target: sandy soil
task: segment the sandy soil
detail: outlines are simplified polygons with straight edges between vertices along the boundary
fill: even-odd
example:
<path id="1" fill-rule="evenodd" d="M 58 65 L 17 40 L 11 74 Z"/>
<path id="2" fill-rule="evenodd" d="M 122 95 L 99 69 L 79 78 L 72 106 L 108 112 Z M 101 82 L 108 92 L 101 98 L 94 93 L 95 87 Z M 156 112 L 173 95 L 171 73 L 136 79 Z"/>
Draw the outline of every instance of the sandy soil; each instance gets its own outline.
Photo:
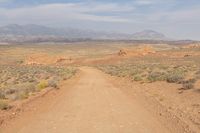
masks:
<path id="1" fill-rule="evenodd" d="M 124 91 L 121 87 L 114 83 L 110 82 L 109 77 L 98 70 L 86 67 L 82 67 L 79 76 L 72 80 L 68 81 L 62 85 L 61 89 L 48 94 L 43 97 L 39 98 L 26 107 L 24 111 L 14 119 L 6 123 L 1 127 L 0 132 L 5 133 L 75 133 L 174 133 L 178 133 L 191 132 L 185 129 L 185 125 L 180 122 L 178 123 L 174 122 L 176 118 L 171 119 L 171 117 L 166 118 L 164 117 L 160 118 L 161 113 L 154 113 L 160 108 L 154 108 L 155 106 L 148 105 L 147 99 L 138 98 L 140 92 L 135 92 Z M 170 127 L 170 122 L 173 122 Z M 166 112 L 162 112 L 163 115 Z"/>

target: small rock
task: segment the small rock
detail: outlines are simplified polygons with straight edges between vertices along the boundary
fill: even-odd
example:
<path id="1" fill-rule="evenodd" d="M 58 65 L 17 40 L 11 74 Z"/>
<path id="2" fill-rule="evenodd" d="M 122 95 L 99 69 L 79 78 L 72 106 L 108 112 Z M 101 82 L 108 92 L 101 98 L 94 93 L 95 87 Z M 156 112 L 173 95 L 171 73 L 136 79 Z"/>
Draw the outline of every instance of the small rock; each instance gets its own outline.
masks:
<path id="1" fill-rule="evenodd" d="M 182 90 L 177 93 L 181 94 L 183 93 L 183 92 Z"/>
<path id="2" fill-rule="evenodd" d="M 14 113 L 13 111 L 12 115 L 16 115 L 15 111 Z"/>

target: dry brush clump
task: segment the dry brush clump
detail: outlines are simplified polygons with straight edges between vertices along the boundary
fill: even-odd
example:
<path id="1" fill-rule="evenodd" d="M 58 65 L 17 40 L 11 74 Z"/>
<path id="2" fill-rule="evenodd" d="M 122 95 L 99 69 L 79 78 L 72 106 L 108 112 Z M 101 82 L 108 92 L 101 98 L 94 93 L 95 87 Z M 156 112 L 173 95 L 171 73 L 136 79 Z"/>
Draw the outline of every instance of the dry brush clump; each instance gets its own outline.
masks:
<path id="1" fill-rule="evenodd" d="M 168 81 L 166 82 L 173 83 L 179 83 L 184 80 L 184 75 L 181 73 L 169 73 L 166 79 Z"/>
<path id="2" fill-rule="evenodd" d="M 147 81 L 153 82 L 158 81 L 162 81 L 166 80 L 167 76 L 165 75 L 168 75 L 164 72 L 159 72 L 155 71 L 157 72 L 151 72 L 149 73 L 147 79 L 149 80 Z"/>
<path id="3" fill-rule="evenodd" d="M 191 89 L 195 88 L 194 87 L 195 82 L 196 84 L 197 79 L 189 79 L 182 82 L 182 89 L 186 90 Z"/>
<path id="4" fill-rule="evenodd" d="M 161 81 L 165 81 L 169 83 L 173 83 L 182 84 L 183 88 L 186 89 L 190 89 L 194 88 L 194 85 L 196 81 L 197 80 L 193 79 L 186 80 L 187 75 L 192 71 L 194 71 L 197 69 L 194 69 L 190 66 L 182 66 L 178 65 L 176 66 L 172 65 L 152 64 L 123 64 L 125 65 L 99 66 L 98 67 L 99 69 L 109 74 L 120 77 L 125 77 L 133 79 L 134 81 L 151 82 Z M 195 73 L 198 75 L 199 72 Z"/>
<path id="5" fill-rule="evenodd" d="M 76 69 L 71 67 L 67 67 L 49 66 L 0 66 L 0 76 L 1 74 L 0 81 L 0 100 L 12 100 L 25 99 L 27 98 L 34 93 L 42 90 L 46 88 L 46 87 L 59 88 L 59 81 L 70 78 L 71 77 L 76 73 Z M 4 104 L 0 105 L 3 106 Z"/>
<path id="6" fill-rule="evenodd" d="M 0 110 L 6 110 L 11 108 L 11 107 L 8 103 L 8 101 L 4 100 L 0 100 Z"/>

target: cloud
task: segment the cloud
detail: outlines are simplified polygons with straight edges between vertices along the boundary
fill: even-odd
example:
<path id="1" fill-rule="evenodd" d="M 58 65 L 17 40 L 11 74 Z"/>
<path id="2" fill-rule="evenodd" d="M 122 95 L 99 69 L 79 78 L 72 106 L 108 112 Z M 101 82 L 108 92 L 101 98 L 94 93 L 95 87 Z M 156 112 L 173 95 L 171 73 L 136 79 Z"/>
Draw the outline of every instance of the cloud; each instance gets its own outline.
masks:
<path id="1" fill-rule="evenodd" d="M 133 3 L 127 3 L 123 4 L 115 3 L 109 3 L 91 2 L 69 3 L 62 3 L 46 4 L 34 6 L 29 6 L 17 8 L 0 8 L 0 16 L 1 20 L 0 24 L 4 22 L 5 23 L 37 23 L 39 22 L 44 23 L 51 24 L 52 22 L 60 24 L 61 23 L 65 23 L 69 21 L 78 21 L 81 23 L 81 21 L 108 22 L 113 23 L 142 23 L 140 24 L 151 23 L 153 24 L 158 23 L 174 23 L 178 22 L 183 23 L 189 23 L 194 22 L 199 23 L 200 14 L 199 7 L 194 8 L 194 7 L 189 8 L 180 10 L 181 9 L 171 10 L 161 10 L 159 6 L 153 7 L 146 7 L 145 11 L 136 5 L 138 4 L 147 5 L 151 4 L 155 4 L 159 2 L 163 2 L 163 0 L 135 0 L 137 4 Z M 173 3 L 176 0 L 168 0 Z"/>
<path id="2" fill-rule="evenodd" d="M 0 0 L 0 3 L 4 3 L 12 1 L 13 0 Z"/>
<path id="3" fill-rule="evenodd" d="M 177 0 L 165 0 L 167 1 L 163 0 L 135 0 L 135 3 L 138 5 L 145 5 L 143 6 L 148 5 L 146 6 L 151 5 L 156 5 L 163 4 L 168 5 L 170 2 L 170 4 L 174 4 L 178 2 Z"/>
<path id="4" fill-rule="evenodd" d="M 155 0 L 137 0 L 136 3 L 136 4 L 141 5 L 148 5 L 156 3 L 155 2 Z"/>
<path id="5" fill-rule="evenodd" d="M 129 5 L 131 4 L 126 4 L 122 5 L 115 3 L 108 3 L 104 4 L 106 3 L 100 4 L 101 3 L 89 4 L 88 3 L 85 5 L 87 9 L 85 10 L 89 9 L 90 12 L 109 12 L 107 13 L 112 12 L 122 12 L 120 13 L 124 12 L 123 13 L 132 11 L 134 10 L 134 6 Z"/>
<path id="6" fill-rule="evenodd" d="M 13 22 L 13 23 L 18 22 L 23 22 L 37 23 L 38 21 L 43 22 L 47 22 L 51 23 L 51 21 L 56 21 L 64 23 L 67 21 L 78 20 L 94 21 L 111 22 L 128 22 L 129 20 L 119 15 L 112 15 L 115 13 L 119 13 L 117 14 L 129 12 L 134 9 L 133 8 L 133 7 L 126 5 L 112 4 L 114 3 L 106 4 L 107 5 L 101 4 L 97 4 L 93 3 L 89 4 L 81 3 L 66 3 L 64 4 L 59 3 L 55 4 L 50 4 L 40 5 L 32 7 L 10 8 L 12 9 L 0 8 L 0 18 L 3 18 L 2 21 Z M 113 14 L 111 15 L 108 14 Z"/>
<path id="7" fill-rule="evenodd" d="M 60 3 L 42 4 L 32 5 L 28 4 L 15 6 L 9 5 L 8 8 L 1 6 L 0 9 L 0 25 L 5 25 L 10 23 L 25 24 L 31 23 L 36 24 L 59 26 L 70 26 L 96 29 L 105 30 L 119 30 L 123 32 L 134 32 L 135 30 L 152 29 L 157 30 L 164 29 L 162 30 L 171 34 L 176 33 L 177 36 L 181 36 L 185 30 L 185 34 L 190 31 L 196 31 L 196 36 L 200 34 L 199 30 L 197 31 L 198 27 L 200 27 L 200 7 L 198 2 L 194 3 L 186 1 L 170 0 L 165 1 L 163 0 L 134 0 L 127 2 L 119 2 L 118 0 L 115 2 L 107 2 L 103 0 L 99 3 L 98 0 L 90 0 L 86 1 L 77 3 Z M 5 1 L 11 1 L 9 0 L 0 0 L 0 2 Z M 9 2 L 12 4 L 17 4 L 14 2 Z"/>
<path id="8" fill-rule="evenodd" d="M 51 22 L 58 23 L 65 23 L 69 21 L 89 21 L 100 22 L 121 23 L 125 23 L 129 22 L 145 24 L 146 23 L 167 23 L 178 22 L 182 23 L 191 22 L 199 22 L 199 13 L 200 15 L 199 7 L 195 8 L 193 7 L 189 9 L 180 10 L 180 9 L 174 10 L 176 11 L 170 10 L 162 11 L 158 7 L 150 9 L 146 8 L 147 12 L 144 11 L 133 4 L 105 3 L 93 2 L 85 3 L 62 3 L 46 4 L 34 6 L 30 7 L 30 6 L 18 8 L 10 8 L 8 9 L 4 8 L 0 8 L 0 15 L 1 21 L 0 23 L 4 22 L 13 23 L 36 23 L 40 22 L 50 24 Z M 152 4 L 156 2 L 162 1 L 160 0 L 136 0 L 141 4 Z M 171 0 L 169 1 L 175 1 Z"/>
<path id="9" fill-rule="evenodd" d="M 149 21 L 149 22 L 160 23 L 168 23 L 173 24 L 171 23 L 188 24 L 196 24 L 194 23 L 199 24 L 200 22 L 200 6 L 193 6 L 193 7 L 182 9 L 178 9 L 170 11 L 168 9 L 167 11 L 153 12 L 150 13 L 145 15 L 143 19 L 145 19 Z"/>

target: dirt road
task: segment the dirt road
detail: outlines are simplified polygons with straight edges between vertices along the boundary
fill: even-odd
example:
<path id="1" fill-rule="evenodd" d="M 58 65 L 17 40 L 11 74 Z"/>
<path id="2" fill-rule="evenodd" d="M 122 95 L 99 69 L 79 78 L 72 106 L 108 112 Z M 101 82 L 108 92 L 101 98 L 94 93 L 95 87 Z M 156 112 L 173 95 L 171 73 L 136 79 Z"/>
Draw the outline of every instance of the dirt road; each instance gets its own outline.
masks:
<path id="1" fill-rule="evenodd" d="M 6 133 L 166 133 L 170 132 L 157 118 L 157 117 L 149 112 L 141 105 L 135 100 L 129 97 L 118 88 L 114 87 L 105 77 L 106 75 L 95 69 L 86 67 L 81 69 L 81 75 L 73 85 L 65 85 L 60 89 L 58 94 L 54 95 L 47 95 L 47 98 L 40 99 L 40 102 L 35 104 L 32 110 L 27 112 L 22 113 L 20 117 L 14 120 L 1 130 L 1 132 Z"/>

